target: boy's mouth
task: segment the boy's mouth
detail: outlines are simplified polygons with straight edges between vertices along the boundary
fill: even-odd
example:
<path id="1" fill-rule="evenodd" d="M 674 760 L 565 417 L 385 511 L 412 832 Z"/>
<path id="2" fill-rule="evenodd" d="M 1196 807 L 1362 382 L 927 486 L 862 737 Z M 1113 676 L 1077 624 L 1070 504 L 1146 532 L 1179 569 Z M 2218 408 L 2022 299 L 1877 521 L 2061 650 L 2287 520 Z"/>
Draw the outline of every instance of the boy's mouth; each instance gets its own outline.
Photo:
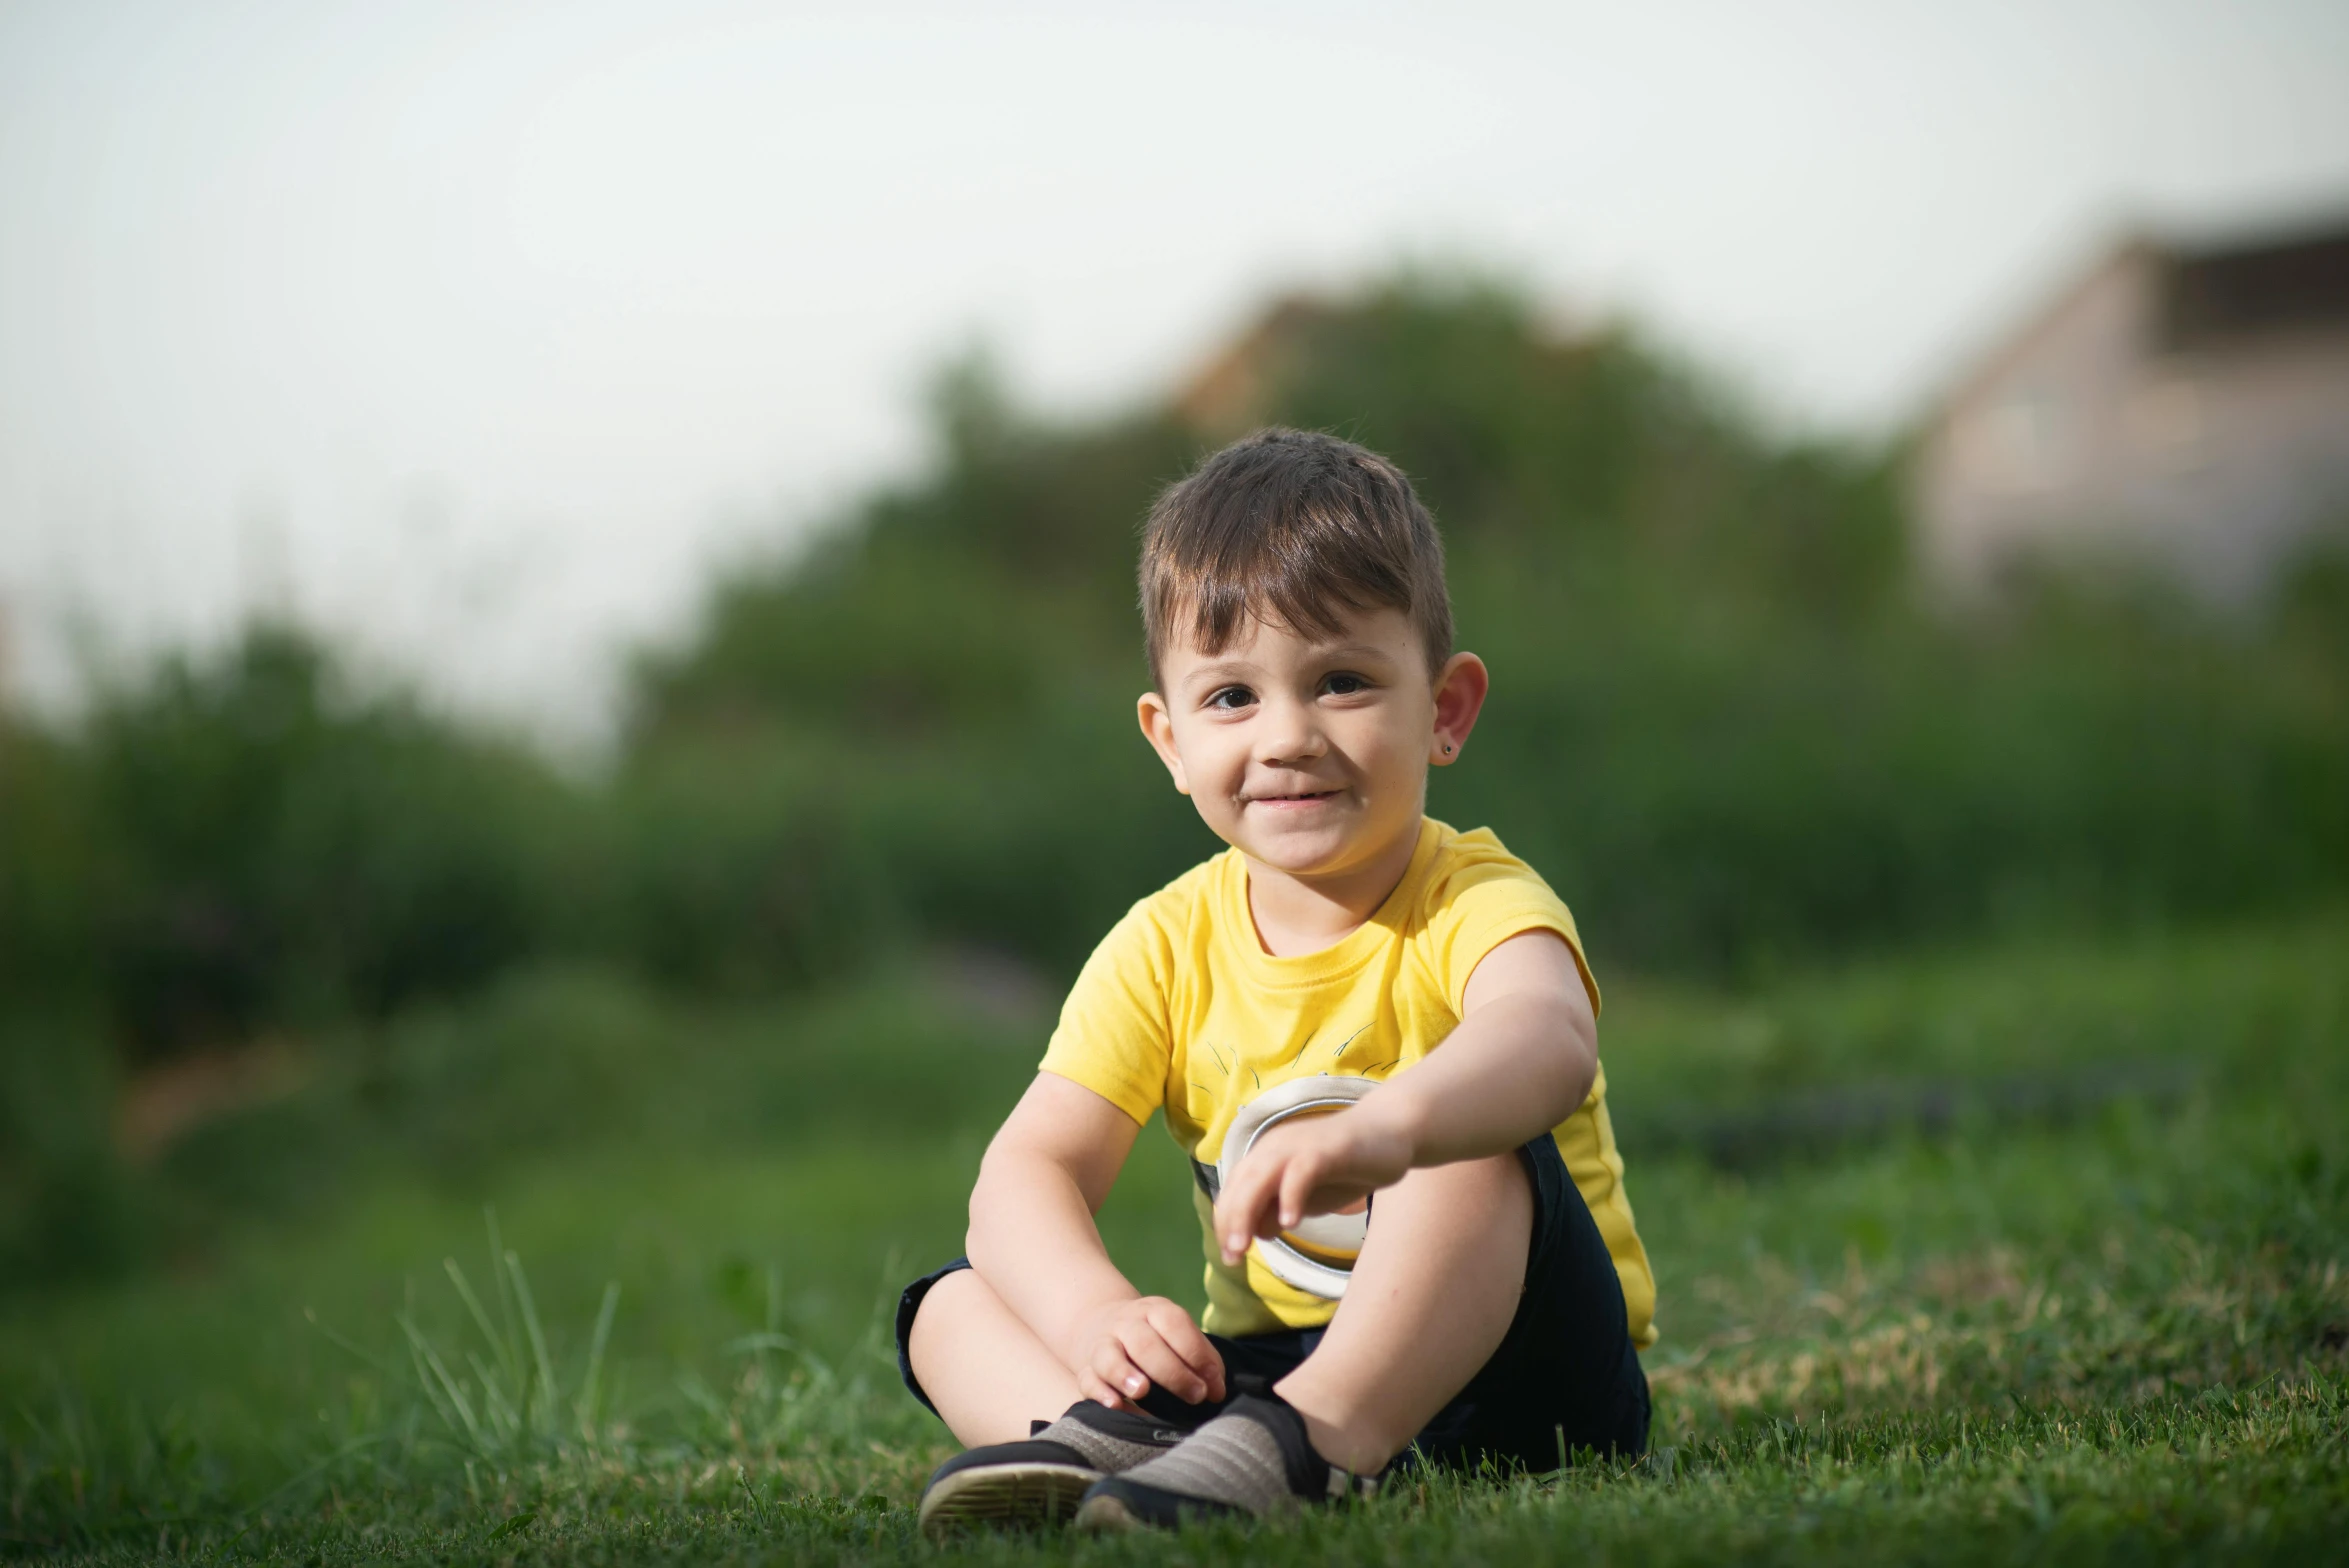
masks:
<path id="1" fill-rule="evenodd" d="M 1334 798 L 1341 791 L 1332 790 L 1254 796 L 1249 798 L 1249 803 L 1282 806 L 1306 805 Z"/>

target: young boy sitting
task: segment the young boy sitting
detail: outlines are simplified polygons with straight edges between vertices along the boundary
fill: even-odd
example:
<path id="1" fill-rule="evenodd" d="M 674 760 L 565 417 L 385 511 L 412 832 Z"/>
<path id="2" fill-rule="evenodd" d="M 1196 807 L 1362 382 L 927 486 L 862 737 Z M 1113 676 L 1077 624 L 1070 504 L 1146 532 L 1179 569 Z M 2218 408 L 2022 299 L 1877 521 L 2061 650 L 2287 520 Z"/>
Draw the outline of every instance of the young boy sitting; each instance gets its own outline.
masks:
<path id="1" fill-rule="evenodd" d="M 1145 528 L 1139 581 L 1154 688 L 1138 700 L 1140 728 L 1208 826 L 1232 847 L 1135 905 L 1104 939 L 1076 981 L 1036 1077 L 987 1150 L 970 1203 L 968 1255 L 907 1288 L 896 1320 L 904 1379 L 969 1448 L 934 1476 L 920 1506 L 924 1528 L 1066 1518 L 1096 1529 L 1279 1509 L 1372 1491 L 1387 1465 L 1413 1446 L 1427 1461 L 1551 1470 L 1578 1449 L 1636 1456 L 1647 1438 L 1649 1392 L 1635 1348 L 1652 1342 L 1653 1283 L 1624 1192 L 1595 1050 L 1597 995 L 1568 908 L 1488 831 L 1458 832 L 1424 815 L 1426 768 L 1458 761 L 1488 691 L 1483 661 L 1455 650 L 1439 534 L 1403 474 L 1369 451 L 1325 435 L 1270 429 L 1221 450 L 1159 498 Z M 1137 1292 L 1109 1259 L 1092 1219 L 1154 1109 L 1192 1160 L 1207 1252 L 1205 1316 Z"/>

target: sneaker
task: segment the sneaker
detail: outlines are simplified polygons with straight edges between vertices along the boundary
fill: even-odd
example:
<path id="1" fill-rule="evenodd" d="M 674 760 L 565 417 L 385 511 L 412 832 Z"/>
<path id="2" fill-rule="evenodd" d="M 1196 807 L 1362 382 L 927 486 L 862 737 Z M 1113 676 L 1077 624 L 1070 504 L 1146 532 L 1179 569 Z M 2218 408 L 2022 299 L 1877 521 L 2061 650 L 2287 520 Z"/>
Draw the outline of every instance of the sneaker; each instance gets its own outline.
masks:
<path id="1" fill-rule="evenodd" d="M 1057 1523 L 1071 1516 L 1089 1485 L 1170 1451 L 1187 1433 L 1145 1413 L 1121 1412 L 1087 1399 L 1071 1407 L 1057 1422 L 1035 1422 L 1029 1440 L 981 1446 L 950 1459 L 932 1476 L 919 1502 L 918 1523 L 933 1538 L 975 1525 L 1019 1526 Z"/>
<path id="2" fill-rule="evenodd" d="M 1361 1477 L 1329 1464 L 1310 1444 L 1302 1417 L 1276 1394 L 1238 1396 L 1220 1414 L 1167 1452 L 1094 1483 L 1085 1493 L 1074 1522 L 1081 1528 L 1096 1531 L 1127 1530 L 1146 1525 L 1174 1528 L 1189 1518 L 1262 1517 L 1375 1493 L 1382 1474 Z"/>

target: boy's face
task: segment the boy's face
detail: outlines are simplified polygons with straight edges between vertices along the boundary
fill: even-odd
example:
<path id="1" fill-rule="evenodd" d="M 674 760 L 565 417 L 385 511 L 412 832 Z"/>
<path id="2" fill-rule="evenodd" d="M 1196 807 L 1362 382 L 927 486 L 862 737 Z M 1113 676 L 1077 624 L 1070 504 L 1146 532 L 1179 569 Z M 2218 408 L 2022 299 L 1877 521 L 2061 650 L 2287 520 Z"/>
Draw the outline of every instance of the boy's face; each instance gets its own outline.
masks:
<path id="1" fill-rule="evenodd" d="M 1231 646 L 1211 657 L 1184 641 L 1162 651 L 1159 688 L 1138 700 L 1140 724 L 1176 782 L 1214 832 L 1255 861 L 1304 878 L 1342 875 L 1374 862 L 1406 833 L 1415 836 L 1424 807 L 1426 768 L 1455 761 L 1485 695 L 1487 672 L 1474 654 L 1455 653 L 1432 680 L 1417 632 L 1402 610 L 1383 609 L 1347 615 L 1338 634 L 1325 640 L 1304 638 L 1278 623 L 1252 622 Z"/>

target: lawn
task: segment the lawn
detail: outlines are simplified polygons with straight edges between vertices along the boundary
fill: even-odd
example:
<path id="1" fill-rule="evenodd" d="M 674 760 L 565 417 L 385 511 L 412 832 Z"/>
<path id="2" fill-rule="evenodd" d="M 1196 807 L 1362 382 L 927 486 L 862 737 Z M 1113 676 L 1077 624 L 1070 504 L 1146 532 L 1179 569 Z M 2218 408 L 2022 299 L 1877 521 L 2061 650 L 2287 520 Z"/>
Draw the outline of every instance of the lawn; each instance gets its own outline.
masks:
<path id="1" fill-rule="evenodd" d="M 0 1299 L 0 1541 L 8 1553 L 90 1561 L 865 1560 L 939 1555 L 913 1531 L 911 1501 L 949 1442 L 895 1385 L 881 1316 L 898 1280 L 957 1248 L 961 1200 L 987 1130 L 1029 1069 L 1042 1020 L 925 969 L 787 1007 L 686 1011 L 592 973 L 531 976 L 469 1006 L 319 1048 L 297 1092 L 203 1127 L 159 1167 L 183 1203 L 172 1261 L 138 1279 Z M 2339 1557 L 2349 1504 L 2349 920 L 2321 919 L 2212 933 L 2004 947 L 1786 977 L 1735 995 L 1625 982 L 1612 988 L 1602 1039 L 1639 1218 L 1661 1282 L 1653 1454 L 1538 1480 L 1422 1476 L 1362 1508 L 1268 1528 L 1129 1541 L 981 1537 L 943 1553 L 991 1560 L 2134 1561 Z M 1146 1288 L 1197 1296 L 1182 1163 L 1153 1131 L 1103 1217 L 1113 1250 Z"/>

